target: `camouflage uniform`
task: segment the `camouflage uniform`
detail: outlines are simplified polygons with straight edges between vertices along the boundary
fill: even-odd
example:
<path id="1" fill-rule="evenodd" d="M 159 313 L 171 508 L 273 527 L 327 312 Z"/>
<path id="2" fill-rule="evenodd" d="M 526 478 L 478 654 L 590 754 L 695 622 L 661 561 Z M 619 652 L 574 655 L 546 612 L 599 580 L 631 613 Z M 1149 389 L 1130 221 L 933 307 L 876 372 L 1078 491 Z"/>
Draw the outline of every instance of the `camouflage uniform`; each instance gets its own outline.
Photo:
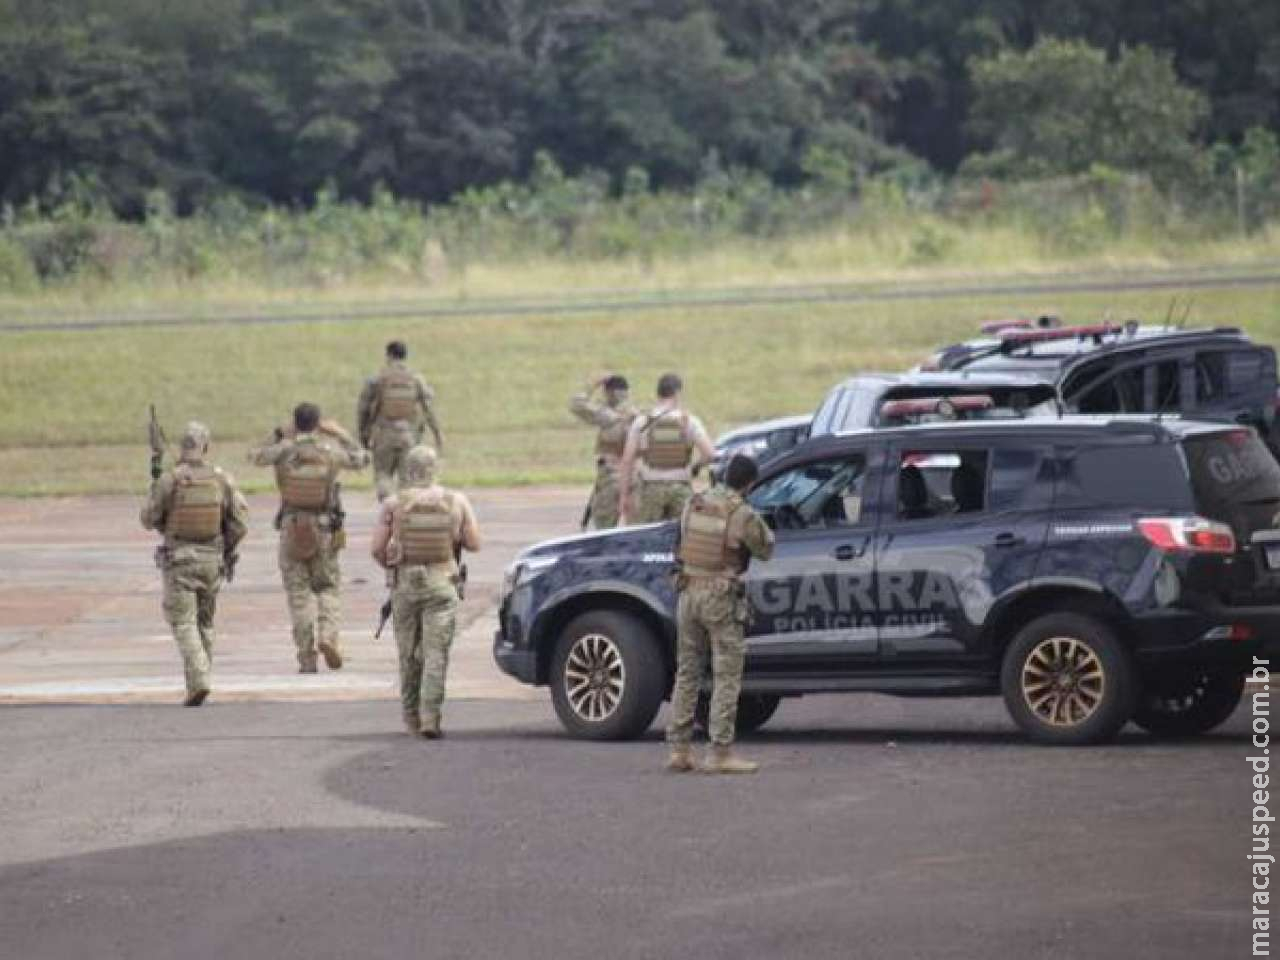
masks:
<path id="1" fill-rule="evenodd" d="M 410 448 L 422 442 L 424 429 L 430 428 L 437 450 L 442 449 L 442 436 L 434 410 L 434 392 L 421 376 L 409 368 L 405 361 L 395 360 L 389 362 L 378 375 L 367 380 L 359 398 L 357 414 L 358 431 L 361 444 L 372 451 L 377 496 L 380 501 L 393 493 L 404 480 L 404 457 Z"/>
<path id="2" fill-rule="evenodd" d="M 686 507 L 681 518 L 680 555 L 683 567 L 679 576 L 677 667 L 667 738 L 669 743 L 686 751 L 692 736 L 697 699 L 709 653 L 714 674 L 708 723 L 709 737 L 713 748 L 726 752 L 733 741 L 745 652 L 744 630 L 751 611 L 739 578 L 752 557 L 766 561 L 773 553 L 773 535 L 753 508 L 738 493 L 722 486 L 695 496 Z"/>
<path id="3" fill-rule="evenodd" d="M 633 522 L 646 523 L 675 519 L 679 517 L 692 492 L 692 474 L 700 446 L 710 444 L 705 428 L 698 418 L 676 407 L 659 407 L 636 419 L 631 425 L 629 444 L 633 443 L 637 454 L 636 476 L 639 483 Z M 671 438 L 656 436 L 659 432 L 672 434 Z"/>
<path id="4" fill-rule="evenodd" d="M 367 467 L 369 455 L 341 430 L 330 427 L 326 430 L 286 436 L 277 431 L 277 436 L 250 454 L 256 466 L 276 466 L 278 486 L 284 498 L 288 465 L 307 459 L 314 460 L 316 495 L 314 505 L 300 506 L 283 502 L 276 519 L 281 534 L 278 562 L 287 599 L 300 671 L 315 672 L 317 649 L 323 654 L 327 665 L 337 670 L 342 664 L 340 636 L 341 612 L 339 551 L 345 546 L 345 531 L 339 528 L 341 515 L 336 479 L 340 470 Z"/>
<path id="5" fill-rule="evenodd" d="M 157 562 L 164 574 L 163 610 L 183 660 L 187 705 L 198 705 L 208 693 L 215 636 L 214 622 L 217 596 L 229 566 L 248 529 L 248 507 L 230 474 L 204 463 L 203 452 L 208 442 L 208 430 L 197 424 L 189 424 L 184 436 L 181 462 L 154 481 L 140 517 L 143 528 L 164 533 L 164 545 L 157 550 Z"/>
<path id="6" fill-rule="evenodd" d="M 624 403 L 614 405 L 592 401 L 590 388 L 573 396 L 569 405 L 570 412 L 583 421 L 598 428 L 596 444 L 597 472 L 590 502 L 591 521 L 596 529 L 606 529 L 618 526 L 620 493 L 618 471 L 628 431 L 639 412 L 634 406 Z"/>
<path id="7" fill-rule="evenodd" d="M 399 658 L 399 673 L 403 719 L 408 732 L 434 738 L 439 736 L 449 656 L 456 629 L 457 609 L 462 595 L 458 558 L 463 548 L 478 549 L 478 529 L 471 505 L 464 495 L 434 483 L 435 456 L 429 447 L 414 447 L 406 459 L 407 483 L 397 494 L 385 501 L 374 534 L 372 556 L 393 574 L 392 611 Z"/>

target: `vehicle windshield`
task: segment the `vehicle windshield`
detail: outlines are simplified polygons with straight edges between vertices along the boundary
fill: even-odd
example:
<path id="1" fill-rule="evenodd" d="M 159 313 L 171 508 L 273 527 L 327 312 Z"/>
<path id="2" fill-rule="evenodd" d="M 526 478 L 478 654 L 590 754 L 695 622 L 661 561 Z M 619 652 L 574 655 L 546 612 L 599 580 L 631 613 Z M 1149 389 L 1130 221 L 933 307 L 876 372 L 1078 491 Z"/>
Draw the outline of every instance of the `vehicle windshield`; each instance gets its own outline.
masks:
<path id="1" fill-rule="evenodd" d="M 749 496 L 750 502 L 772 526 L 789 527 L 805 527 L 856 524 L 862 519 L 862 485 L 865 461 L 860 454 L 847 459 L 814 463 L 786 471 L 760 484 Z"/>
<path id="2" fill-rule="evenodd" d="M 1258 435 L 1250 429 L 1235 429 L 1227 431 L 1191 437 L 1182 443 L 1188 462 L 1198 511 L 1204 516 L 1231 525 L 1239 539 L 1246 540 L 1256 531 L 1280 527 L 1280 467 Z"/>

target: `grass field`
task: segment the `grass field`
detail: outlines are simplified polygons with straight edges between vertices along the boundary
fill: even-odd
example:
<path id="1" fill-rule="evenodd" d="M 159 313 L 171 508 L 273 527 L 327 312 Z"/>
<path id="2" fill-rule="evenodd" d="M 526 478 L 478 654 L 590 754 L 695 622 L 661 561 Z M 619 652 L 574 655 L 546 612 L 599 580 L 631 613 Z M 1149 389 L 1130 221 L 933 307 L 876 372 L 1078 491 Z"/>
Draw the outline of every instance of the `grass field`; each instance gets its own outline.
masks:
<path id="1" fill-rule="evenodd" d="M 1071 294 L 1036 303 L 1008 297 L 868 303 L 562 315 L 341 322 L 0 334 L 0 495 L 142 492 L 146 486 L 145 422 L 148 402 L 155 402 L 172 437 L 189 417 L 205 420 L 214 432 L 214 456 L 252 489 L 270 486 L 268 473 L 247 466 L 244 452 L 303 399 L 313 400 L 350 426 L 361 381 L 377 368 L 385 341 L 402 336 L 410 346 L 410 359 L 435 386 L 446 439 L 446 477 L 455 485 L 586 482 L 590 475 L 591 432 L 574 421 L 566 410 L 569 396 L 590 372 L 614 368 L 630 376 L 635 396 L 646 400 L 659 373 L 672 368 L 686 376 L 688 405 L 705 418 L 713 432 L 759 418 L 811 410 L 834 380 L 868 369 L 897 370 L 918 361 L 937 345 L 971 335 L 982 320 L 1043 311 L 1057 312 L 1071 321 L 1165 317 L 1171 293 Z M 1280 287 L 1200 291 L 1190 323 L 1241 325 L 1266 342 L 1280 341 Z M 351 486 L 368 486 L 364 475 Z"/>
<path id="2" fill-rule="evenodd" d="M 263 312 L 405 300 L 465 302 L 512 296 L 565 298 L 621 289 L 655 294 L 746 286 L 829 283 L 876 283 L 1007 277 L 1043 274 L 1198 268 L 1210 264 L 1230 270 L 1280 263 L 1280 223 L 1247 237 L 1178 237 L 1147 231 L 1097 237 L 1067 251 L 1029 227 L 997 224 L 962 228 L 934 215 L 900 215 L 869 224 L 770 239 L 720 239 L 693 256 L 661 252 L 649 257 L 622 257 L 585 261 L 574 257 L 530 255 L 513 262 L 499 260 L 450 263 L 428 278 L 411 266 L 354 275 L 335 274 L 302 286 L 292 273 L 272 283 L 269 276 L 210 275 L 193 278 L 161 273 L 137 280 L 88 276 L 21 295 L 0 288 L 0 318 L 24 320 L 99 312 L 170 311 L 199 314 L 248 308 Z"/>

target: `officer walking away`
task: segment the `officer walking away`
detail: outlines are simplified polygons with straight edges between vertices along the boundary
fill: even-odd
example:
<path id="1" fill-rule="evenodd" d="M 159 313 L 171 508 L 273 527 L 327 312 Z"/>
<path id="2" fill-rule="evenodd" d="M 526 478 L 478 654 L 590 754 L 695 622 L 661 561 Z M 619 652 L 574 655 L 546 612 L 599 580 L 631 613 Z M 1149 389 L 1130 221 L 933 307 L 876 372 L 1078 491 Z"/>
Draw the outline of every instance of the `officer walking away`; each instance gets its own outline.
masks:
<path id="1" fill-rule="evenodd" d="M 647 523 L 678 518 L 692 491 L 691 483 L 695 465 L 712 461 L 716 452 L 701 421 L 683 408 L 681 398 L 683 383 L 676 373 L 666 373 L 657 383 L 657 405 L 648 413 L 635 419 L 630 427 L 619 470 L 619 511 L 624 525 L 630 522 Z M 640 485 L 635 510 L 631 508 L 633 472 Z"/>
<path id="2" fill-rule="evenodd" d="M 421 376 L 406 365 L 407 348 L 403 341 L 395 340 L 386 345 L 386 364 L 380 373 L 366 381 L 359 398 L 357 414 L 358 433 L 361 444 L 372 452 L 377 496 L 380 501 L 392 494 L 403 481 L 404 458 L 411 447 L 422 442 L 424 427 L 430 429 L 437 450 L 443 451 L 443 440 L 434 409 L 434 392 Z"/>
<path id="3" fill-rule="evenodd" d="M 205 461 L 211 436 L 205 425 L 191 421 L 184 430 L 178 464 L 154 479 L 140 517 L 143 528 L 164 534 L 164 544 L 157 549 L 156 558 L 164 577 L 163 609 L 184 662 L 185 706 L 197 707 L 208 697 L 215 634 L 214 625 L 217 597 L 224 580 L 232 577 L 238 548 L 248 529 L 248 508 L 231 475 Z"/>
<path id="4" fill-rule="evenodd" d="M 700 683 L 709 653 L 714 677 L 708 721 L 710 748 L 702 768 L 706 773 L 755 773 L 759 764 L 736 757 L 732 750 L 745 653 L 745 626 L 751 614 L 741 578 L 752 558 L 767 560 L 773 553 L 774 535 L 743 497 L 759 473 L 754 459 L 738 454 L 731 459 L 725 471 L 725 484 L 692 496 L 682 514 L 678 553 L 677 666 L 667 738 L 670 748 L 667 769 L 681 772 L 694 769 L 691 742 Z"/>
<path id="5" fill-rule="evenodd" d="M 480 532 L 470 503 L 461 492 L 446 489 L 437 482 L 437 454 L 431 447 L 420 445 L 411 449 L 405 459 L 405 487 L 384 503 L 373 536 L 371 555 L 393 577 L 392 612 L 398 651 L 403 720 L 408 733 L 434 740 L 441 736 L 441 709 L 445 694 L 447 667 L 465 575 L 460 563 L 461 552 L 480 550 Z"/>
<path id="6" fill-rule="evenodd" d="M 319 406 L 303 402 L 294 409 L 292 429 L 277 428 L 267 443 L 249 453 L 256 466 L 274 466 L 281 504 L 275 523 L 280 535 L 278 561 L 287 598 L 300 673 L 317 672 L 317 649 L 331 669 L 340 669 L 343 663 L 340 642 L 341 612 L 339 551 L 345 546 L 344 514 L 340 501 L 339 472 L 344 469 L 360 469 L 368 465 L 369 455 L 336 422 L 322 419 Z"/>
<path id="7" fill-rule="evenodd" d="M 571 397 L 569 409 L 576 417 L 597 428 L 595 449 L 596 459 L 596 477 L 583 526 L 584 530 L 590 521 L 597 530 L 618 526 L 620 491 L 618 473 L 630 426 L 638 414 L 637 409 L 628 402 L 629 386 L 625 376 L 609 374 L 588 382 L 585 389 Z M 596 399 L 596 391 L 603 391 L 602 399 Z"/>

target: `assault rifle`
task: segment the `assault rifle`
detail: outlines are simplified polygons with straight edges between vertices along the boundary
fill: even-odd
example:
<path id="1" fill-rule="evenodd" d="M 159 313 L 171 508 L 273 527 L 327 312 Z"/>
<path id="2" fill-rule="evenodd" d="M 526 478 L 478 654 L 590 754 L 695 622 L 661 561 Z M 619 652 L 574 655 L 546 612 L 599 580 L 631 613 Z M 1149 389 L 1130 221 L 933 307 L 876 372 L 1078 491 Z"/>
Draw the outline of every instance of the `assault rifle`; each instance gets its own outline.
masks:
<path id="1" fill-rule="evenodd" d="M 380 608 L 380 617 L 378 625 L 374 635 L 375 640 L 379 639 L 389 619 L 391 618 L 393 609 L 393 602 L 390 595 Z"/>
<path id="2" fill-rule="evenodd" d="M 461 559 L 462 550 L 460 546 L 454 551 L 458 566 L 458 572 L 456 576 L 455 584 L 460 601 L 465 599 L 466 586 L 469 575 L 467 566 Z M 380 608 L 380 617 L 374 636 L 378 640 L 393 612 L 393 599 L 389 596 Z"/>
<path id="3" fill-rule="evenodd" d="M 163 472 L 163 462 L 168 446 L 166 437 L 158 420 L 155 405 L 150 403 L 149 408 L 148 440 L 151 452 L 150 463 L 150 475 L 153 481 L 159 479 Z"/>

